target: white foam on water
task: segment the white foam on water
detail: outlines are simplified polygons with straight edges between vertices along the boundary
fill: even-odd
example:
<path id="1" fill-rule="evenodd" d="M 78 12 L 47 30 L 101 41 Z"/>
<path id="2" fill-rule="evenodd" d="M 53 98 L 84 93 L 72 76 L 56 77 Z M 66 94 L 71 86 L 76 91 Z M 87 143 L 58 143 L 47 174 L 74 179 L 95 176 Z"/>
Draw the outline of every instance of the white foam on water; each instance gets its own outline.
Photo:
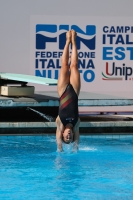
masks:
<path id="1" fill-rule="evenodd" d="M 83 147 L 79 147 L 79 150 L 82 151 L 96 151 L 98 150 L 94 147 L 91 147 L 85 146 Z"/>
<path id="2" fill-rule="evenodd" d="M 67 153 L 71 153 L 73 149 L 73 147 L 72 143 L 68 144 L 64 144 L 63 142 L 63 150 Z"/>
<path id="3" fill-rule="evenodd" d="M 98 149 L 94 147 L 84 146 L 79 146 L 79 150 L 77 151 L 87 151 L 85 152 L 89 151 L 93 152 L 98 150 Z M 73 152 L 73 145 L 71 144 L 67 145 L 69 144 L 63 144 L 63 149 L 65 153 L 69 153 L 68 154 Z"/>

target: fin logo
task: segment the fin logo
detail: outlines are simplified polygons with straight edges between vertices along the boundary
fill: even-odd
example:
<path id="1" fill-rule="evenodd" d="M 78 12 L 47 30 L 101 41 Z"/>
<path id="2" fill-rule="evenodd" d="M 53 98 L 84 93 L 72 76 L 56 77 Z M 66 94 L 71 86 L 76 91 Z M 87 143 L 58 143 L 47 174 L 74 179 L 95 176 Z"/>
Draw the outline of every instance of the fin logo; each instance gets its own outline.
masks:
<path id="1" fill-rule="evenodd" d="M 79 26 L 75 25 L 70 26 L 68 25 L 61 25 L 57 26 L 56 24 L 37 24 L 36 27 L 36 49 L 41 50 L 43 50 L 47 48 L 48 43 L 58 43 L 58 48 L 61 50 L 63 50 L 65 45 L 66 39 L 66 33 L 67 31 L 72 29 L 76 31 L 77 33 L 77 40 L 76 38 L 77 48 L 78 50 L 81 49 L 81 41 L 88 49 L 93 50 L 95 50 L 96 36 L 96 26 L 94 25 L 87 25 L 86 28 L 86 32 L 83 31 Z"/>

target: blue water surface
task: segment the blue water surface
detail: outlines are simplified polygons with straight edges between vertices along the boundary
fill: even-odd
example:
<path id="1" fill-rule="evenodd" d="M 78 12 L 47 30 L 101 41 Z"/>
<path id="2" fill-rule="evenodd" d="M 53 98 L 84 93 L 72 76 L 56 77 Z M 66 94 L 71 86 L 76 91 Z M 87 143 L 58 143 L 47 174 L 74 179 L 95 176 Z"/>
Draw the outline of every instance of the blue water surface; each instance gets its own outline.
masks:
<path id="1" fill-rule="evenodd" d="M 72 152 L 72 145 L 64 144 L 64 152 L 62 153 L 57 152 L 55 136 L 46 135 L 44 136 L 0 136 L 0 199 L 3 200 L 45 200 L 66 200 L 70 199 L 71 200 L 75 199 L 80 200 L 94 200 L 92 199 L 104 200 L 133 199 L 133 136 L 81 136 L 80 141 L 79 150 L 76 154 Z"/>

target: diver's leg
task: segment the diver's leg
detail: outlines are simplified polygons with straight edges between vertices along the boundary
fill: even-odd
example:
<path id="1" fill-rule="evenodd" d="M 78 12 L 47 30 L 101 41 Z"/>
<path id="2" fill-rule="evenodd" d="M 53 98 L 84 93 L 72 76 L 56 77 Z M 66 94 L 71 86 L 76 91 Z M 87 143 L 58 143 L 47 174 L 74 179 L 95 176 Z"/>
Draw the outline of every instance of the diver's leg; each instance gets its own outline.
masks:
<path id="1" fill-rule="evenodd" d="M 78 95 L 79 95 L 81 84 L 80 78 L 80 74 L 78 68 L 78 55 L 76 43 L 76 37 L 77 35 L 75 31 L 73 30 L 71 31 L 72 35 L 72 40 L 71 38 L 72 46 L 72 51 L 71 58 L 70 73 L 70 82 L 74 89 L 77 94 Z"/>
<path id="2" fill-rule="evenodd" d="M 58 84 L 57 88 L 59 96 L 61 96 L 65 90 L 70 81 L 69 70 L 68 62 L 69 60 L 69 46 L 71 42 L 71 31 L 68 31 L 66 34 L 66 42 L 63 52 L 61 60 L 62 66 L 60 70 L 60 72 L 58 80 Z"/>

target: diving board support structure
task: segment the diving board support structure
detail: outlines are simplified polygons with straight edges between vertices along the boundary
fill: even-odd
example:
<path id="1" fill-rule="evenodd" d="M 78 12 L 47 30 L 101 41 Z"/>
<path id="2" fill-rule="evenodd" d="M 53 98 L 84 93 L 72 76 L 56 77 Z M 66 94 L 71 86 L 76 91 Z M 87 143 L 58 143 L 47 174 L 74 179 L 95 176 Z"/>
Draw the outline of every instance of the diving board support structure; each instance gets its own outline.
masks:
<path id="1" fill-rule="evenodd" d="M 7 96 L 30 96 L 34 95 L 34 90 L 35 90 L 34 86 L 27 86 L 27 83 L 41 84 L 51 86 L 57 85 L 57 81 L 56 79 L 52 79 L 48 78 L 34 76 L 21 74 L 5 73 L 0 73 L 0 95 Z M 16 85 L 14 86 L 8 86 L 10 85 Z"/>

